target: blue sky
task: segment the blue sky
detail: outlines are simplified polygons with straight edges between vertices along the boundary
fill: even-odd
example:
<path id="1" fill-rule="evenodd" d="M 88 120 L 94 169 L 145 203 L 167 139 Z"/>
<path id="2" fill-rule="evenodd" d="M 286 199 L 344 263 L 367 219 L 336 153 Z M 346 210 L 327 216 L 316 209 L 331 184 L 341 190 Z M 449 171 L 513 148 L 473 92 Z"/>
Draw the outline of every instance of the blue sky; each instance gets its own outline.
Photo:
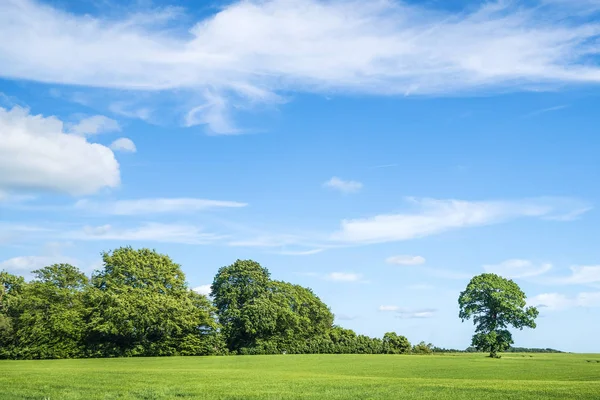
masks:
<path id="1" fill-rule="evenodd" d="M 599 1 L 453 2 L 338 1 L 288 0 L 206 3 L 200 8 L 193 2 L 34 1 L 8 0 L 0 4 L 0 191 L 0 268 L 27 276 L 32 269 L 56 262 L 70 262 L 89 273 L 100 266 L 100 252 L 126 245 L 155 248 L 181 264 L 191 286 L 204 292 L 218 268 L 249 257 L 267 267 L 275 278 L 309 286 L 333 309 L 338 324 L 377 337 L 390 330 L 444 347 L 467 348 L 474 327 L 458 319 L 457 297 L 472 276 L 489 270 L 515 279 L 527 294 L 529 303 L 541 307 L 537 329 L 515 333 L 515 345 L 600 353 L 596 338 L 600 325 L 600 214 L 598 113 L 600 73 L 598 46 L 600 6 Z"/>

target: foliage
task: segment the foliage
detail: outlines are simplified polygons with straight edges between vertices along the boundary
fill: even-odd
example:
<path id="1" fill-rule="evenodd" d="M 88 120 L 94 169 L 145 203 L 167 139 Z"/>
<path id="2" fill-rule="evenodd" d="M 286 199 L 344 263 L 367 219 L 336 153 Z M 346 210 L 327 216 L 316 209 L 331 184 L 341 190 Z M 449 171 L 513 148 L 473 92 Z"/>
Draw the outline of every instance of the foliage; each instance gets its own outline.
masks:
<path id="1" fill-rule="evenodd" d="M 433 354 L 434 350 L 434 346 L 430 343 L 428 344 L 423 341 L 422 341 L 416 345 L 415 344 L 412 348 L 412 353 L 415 354 L 424 354 L 426 355 Z"/>
<path id="2" fill-rule="evenodd" d="M 220 353 L 224 347 L 218 343 L 219 334 L 213 307 L 205 297 L 189 290 L 185 281 L 185 277 L 179 266 L 168 257 L 147 249 L 135 250 L 128 248 L 120 248 L 110 253 L 103 253 L 104 269 L 94 274 L 85 299 L 90 311 L 87 320 L 88 331 L 87 346 L 92 356 L 108 357 L 113 356 L 200 355 Z M 102 307 L 94 306 L 101 303 Z"/>
<path id="3" fill-rule="evenodd" d="M 373 355 L 288 355 L 282 356 L 242 357 L 189 357 L 27 361 L 0 361 L 0 399 L 67 399 L 71 400 L 130 399 L 251 399 L 302 399 L 306 400 L 337 399 L 354 399 L 485 400 L 598 399 L 598 377 L 600 373 L 600 363 L 586 361 L 600 359 L 599 355 L 555 354 L 537 354 L 531 357 L 520 354 L 505 355 L 502 362 L 495 362 L 478 354 L 439 355 L 430 357 Z"/>
<path id="4" fill-rule="evenodd" d="M 275 310 L 267 309 L 257 310 L 256 302 L 267 292 L 270 281 L 270 273 L 258 263 L 250 260 L 245 261 L 236 260 L 233 264 L 219 269 L 213 281 L 211 292 L 218 316 L 228 348 L 235 351 L 245 347 L 252 347 L 268 327 L 263 326 L 268 319 L 263 317 L 258 321 L 253 321 L 252 314 L 263 312 L 271 313 Z"/>
<path id="5" fill-rule="evenodd" d="M 471 279 L 465 291 L 461 292 L 458 301 L 460 308 L 459 317 L 464 321 L 472 318 L 476 328 L 472 341 L 472 346 L 481 351 L 490 351 L 490 357 L 497 357 L 498 353 L 507 349 L 513 343 L 511 334 L 507 329 L 510 325 L 521 330 L 525 327 L 536 328 L 535 319 L 538 315 L 538 310 L 534 307 L 526 307 L 526 296 L 515 282 L 490 273 L 484 273 Z"/>
<path id="6" fill-rule="evenodd" d="M 83 353 L 83 338 L 86 330 L 84 320 L 85 309 L 82 300 L 83 292 L 88 282 L 87 277 L 75 267 L 68 264 L 57 264 L 33 271 L 35 279 L 27 285 L 23 285 L 20 301 L 14 305 L 13 332 L 14 340 L 12 354 L 12 358 L 31 359 L 62 358 L 82 357 Z"/>
<path id="7" fill-rule="evenodd" d="M 405 354 L 410 352 L 411 348 L 410 343 L 406 337 L 400 336 L 393 332 L 386 332 L 383 338 L 383 352 L 389 354 Z"/>

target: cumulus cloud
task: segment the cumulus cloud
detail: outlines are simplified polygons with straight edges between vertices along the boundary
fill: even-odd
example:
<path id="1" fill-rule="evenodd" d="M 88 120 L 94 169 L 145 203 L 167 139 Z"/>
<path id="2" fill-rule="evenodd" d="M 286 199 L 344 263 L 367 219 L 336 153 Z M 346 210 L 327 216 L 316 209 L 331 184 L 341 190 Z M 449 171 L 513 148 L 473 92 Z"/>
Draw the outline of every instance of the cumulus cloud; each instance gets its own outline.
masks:
<path id="1" fill-rule="evenodd" d="M 125 138 L 119 138 L 111 143 L 110 148 L 114 151 L 118 151 L 136 153 L 137 149 L 134 143 L 131 139 Z"/>
<path id="2" fill-rule="evenodd" d="M 209 296 L 211 292 L 211 285 L 209 284 L 205 284 L 207 285 L 201 285 L 192 289 L 194 291 L 200 294 L 207 296 Z"/>
<path id="3" fill-rule="evenodd" d="M 247 206 L 246 203 L 231 201 L 227 201 L 193 198 L 145 198 L 147 199 L 124 200 L 100 202 L 96 202 L 86 199 L 80 200 L 75 203 L 75 208 L 92 212 L 97 213 L 113 215 L 138 215 L 168 213 L 186 213 L 219 208 L 239 208 Z"/>
<path id="4" fill-rule="evenodd" d="M 167 8 L 150 13 L 134 13 L 115 18 L 70 13 L 33 0 L 4 0 L 0 6 L 0 37 L 12 38 L 0 42 L 0 75 L 7 78 L 24 79 L 42 82 L 155 92 L 169 90 L 185 96 L 182 104 L 189 105 L 185 125 L 207 124 L 216 132 L 231 133 L 237 131 L 228 118 L 231 102 L 214 100 L 234 97 L 251 102 L 274 102 L 279 93 L 292 91 L 427 95 L 504 90 L 542 89 L 564 83 L 600 83 L 600 71 L 594 57 L 598 49 L 592 45 L 600 31 L 600 25 L 587 17 L 598 8 L 576 6 L 579 2 L 546 2 L 546 7 L 526 6 L 517 2 L 486 2 L 477 8 L 457 13 L 430 8 L 426 5 L 391 1 L 252 0 L 232 2 L 200 20 L 193 21 Z M 191 105 L 199 96 L 204 99 Z"/>
<path id="5" fill-rule="evenodd" d="M 421 256 L 401 255 L 393 256 L 387 258 L 385 262 L 389 264 L 402 265 L 410 266 L 423 264 L 426 262 L 425 258 Z"/>
<path id="6" fill-rule="evenodd" d="M 457 200 L 417 199 L 411 198 L 410 201 L 417 207 L 416 211 L 403 213 L 378 215 L 368 218 L 342 220 L 341 229 L 330 236 L 331 241 L 351 243 L 377 243 L 407 240 L 441 233 L 450 230 L 495 224 L 518 218 L 533 217 L 544 218 L 560 216 L 572 211 L 574 207 L 580 207 L 579 202 L 567 199 L 560 199 L 544 198 L 513 201 L 469 201 Z"/>
<path id="7" fill-rule="evenodd" d="M 40 115 L 31 115 L 27 109 L 16 106 L 9 111 L 0 107 L 0 190 L 11 191 L 15 190 L 48 191 L 60 192 L 76 195 L 90 194 L 106 187 L 117 187 L 120 183 L 119 166 L 111 150 L 103 145 L 88 142 L 84 137 L 65 133 L 63 123 L 55 117 L 44 117 Z"/>
<path id="8" fill-rule="evenodd" d="M 74 124 L 67 124 L 68 132 L 73 134 L 82 135 L 95 135 L 100 133 L 115 132 L 120 131 L 121 127 L 117 121 L 102 115 L 97 115 L 85 118 Z"/>
<path id="9" fill-rule="evenodd" d="M 136 227 L 128 228 L 114 227 L 110 225 L 94 226 L 87 226 L 79 231 L 67 232 L 65 235 L 67 239 L 82 240 L 106 240 L 126 242 L 131 241 L 139 241 L 173 243 L 190 244 L 194 245 L 211 243 L 223 238 L 218 235 L 204 232 L 198 227 L 190 225 L 154 223 L 147 223 Z"/>
<path id="10" fill-rule="evenodd" d="M 355 181 L 350 181 L 352 180 L 346 181 L 341 179 L 337 177 L 333 177 L 324 183 L 323 182 L 323 186 L 332 189 L 337 190 L 341 192 L 346 194 L 359 192 L 363 186 L 362 183 Z"/>
<path id="11" fill-rule="evenodd" d="M 578 307 L 587 308 L 596 307 L 600 307 L 600 292 L 583 292 L 571 297 L 563 294 L 555 293 L 543 293 L 528 299 L 528 305 L 534 306 L 553 311 L 559 310 L 563 310 Z"/>
<path id="12" fill-rule="evenodd" d="M 511 259 L 495 265 L 484 265 L 484 270 L 489 273 L 493 273 L 508 278 L 521 278 L 532 277 L 544 274 L 553 268 L 550 263 L 536 264 L 529 260 Z"/>

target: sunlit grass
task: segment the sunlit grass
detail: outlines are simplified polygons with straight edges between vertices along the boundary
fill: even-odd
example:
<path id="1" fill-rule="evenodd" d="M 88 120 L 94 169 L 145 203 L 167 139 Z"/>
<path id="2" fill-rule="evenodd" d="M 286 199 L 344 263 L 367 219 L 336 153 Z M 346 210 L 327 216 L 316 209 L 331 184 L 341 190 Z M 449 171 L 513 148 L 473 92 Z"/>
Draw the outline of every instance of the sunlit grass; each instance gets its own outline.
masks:
<path id="1" fill-rule="evenodd" d="M 354 355 L 308 355 L 152 358 L 32 361 L 0 361 L 0 399 L 7 399 L 202 399 L 453 399 L 600 399 L 600 355 L 540 354 L 508 354 L 497 360 L 487 358 L 480 354 L 449 354 L 432 356 Z"/>

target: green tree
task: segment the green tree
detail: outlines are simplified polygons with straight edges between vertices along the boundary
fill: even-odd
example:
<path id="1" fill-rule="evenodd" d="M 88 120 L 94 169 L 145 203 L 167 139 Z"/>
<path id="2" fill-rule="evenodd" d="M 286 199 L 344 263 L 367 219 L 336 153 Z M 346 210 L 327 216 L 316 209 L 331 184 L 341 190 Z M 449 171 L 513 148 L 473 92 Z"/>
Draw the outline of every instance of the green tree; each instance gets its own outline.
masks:
<path id="1" fill-rule="evenodd" d="M 217 310 L 219 320 L 229 349 L 235 351 L 247 347 L 252 347 L 261 335 L 261 331 L 252 320 L 256 313 L 248 311 L 248 307 L 252 307 L 267 291 L 270 283 L 270 273 L 256 262 L 251 260 L 236 260 L 233 264 L 219 269 L 213 281 L 211 288 L 211 295 Z M 274 309 L 267 307 L 261 307 L 259 325 L 272 324 L 272 317 L 275 313 Z M 275 329 L 272 325 L 271 330 Z"/>
<path id="2" fill-rule="evenodd" d="M 459 296 L 458 301 L 460 308 L 459 316 L 463 322 L 472 318 L 476 328 L 472 341 L 472 345 L 481 351 L 490 351 L 490 357 L 497 357 L 499 352 L 506 350 L 513 343 L 512 336 L 507 328 L 511 326 L 521 330 L 525 327 L 536 328 L 535 319 L 539 313 L 535 307 L 526 307 L 526 297 L 524 293 L 516 283 L 492 273 L 485 273 L 472 278 L 467 287 Z"/>
<path id="3" fill-rule="evenodd" d="M 14 320 L 15 335 L 17 339 L 17 348 L 14 356 L 18 358 L 31 359 L 68 358 L 81 357 L 84 353 L 84 345 L 83 340 L 85 333 L 84 315 L 85 311 L 82 300 L 83 292 L 88 282 L 87 277 L 74 266 L 67 264 L 55 264 L 32 272 L 35 279 L 23 287 L 21 299 L 17 307 L 18 315 Z"/>
<path id="4" fill-rule="evenodd" d="M 411 345 L 406 336 L 398 335 L 394 332 L 388 332 L 384 334 L 383 341 L 383 352 L 387 354 L 405 354 L 411 352 Z"/>
<path id="5" fill-rule="evenodd" d="M 22 277 L 13 275 L 4 271 L 0 271 L 0 358 L 13 358 L 13 354 L 16 344 L 16 338 L 14 328 L 14 320 L 18 315 L 17 309 L 21 299 L 23 288 L 26 284 Z"/>
<path id="6" fill-rule="evenodd" d="M 417 354 L 433 354 L 434 350 L 434 348 L 433 344 L 429 343 L 428 344 L 423 341 L 422 341 L 416 345 L 415 344 L 412 348 L 412 353 Z"/>
<path id="7" fill-rule="evenodd" d="M 248 354 L 267 354 L 285 352 L 304 352 L 307 347 L 307 341 L 311 338 L 324 335 L 331 329 L 333 322 L 333 315 L 329 309 L 310 289 L 284 282 L 271 280 L 268 270 L 251 260 L 237 260 L 234 264 L 221 268 L 215 277 L 212 287 L 212 294 L 230 350 Z"/>
<path id="8" fill-rule="evenodd" d="M 90 311 L 88 317 L 88 348 L 93 356 L 149 356 L 172 355 L 199 355 L 219 353 L 223 350 L 214 308 L 204 296 L 195 293 L 188 288 L 181 268 L 167 256 L 148 249 L 135 250 L 127 246 L 103 254 L 104 269 L 95 273 L 92 278 L 92 285 L 86 294 L 86 301 Z"/>

